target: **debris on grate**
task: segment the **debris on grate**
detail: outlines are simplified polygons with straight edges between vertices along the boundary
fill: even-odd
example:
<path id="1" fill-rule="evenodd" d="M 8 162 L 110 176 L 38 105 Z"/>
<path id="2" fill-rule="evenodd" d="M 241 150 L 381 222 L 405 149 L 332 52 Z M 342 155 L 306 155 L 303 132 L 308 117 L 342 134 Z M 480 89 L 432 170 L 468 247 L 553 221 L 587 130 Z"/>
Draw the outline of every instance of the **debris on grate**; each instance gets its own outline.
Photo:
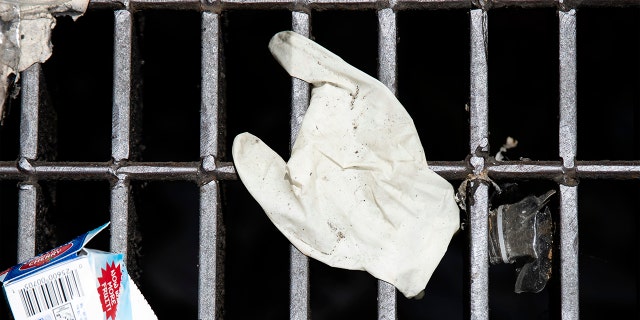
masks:
<path id="1" fill-rule="evenodd" d="M 507 159 L 504 154 L 505 153 L 510 149 L 517 147 L 518 143 L 519 142 L 515 139 L 511 137 L 507 137 L 506 141 L 497 153 L 496 152 L 495 159 L 497 161 L 502 161 L 506 159 Z"/>
<path id="2" fill-rule="evenodd" d="M 550 198 L 555 194 L 555 190 L 551 190 L 540 196 L 530 195 L 515 203 L 501 205 L 491 210 L 489 214 L 489 251 L 491 264 L 510 264 L 522 261 L 525 263 L 519 269 L 514 292 L 519 293 L 528 292 L 537 293 L 543 290 L 551 275 L 552 265 L 553 223 L 550 211 L 547 205 Z"/>
<path id="3" fill-rule="evenodd" d="M 546 205 L 551 197 L 555 194 L 555 190 L 551 190 L 540 196 L 529 194 L 518 201 L 496 206 L 495 197 L 491 201 L 493 209 L 489 212 L 489 256 L 491 264 L 511 264 L 516 263 L 520 265 L 514 291 L 518 293 L 528 292 L 537 293 L 543 290 L 552 273 L 552 255 L 553 233 L 554 227 L 550 211 Z M 482 180 L 494 187 L 495 194 L 507 198 L 512 197 L 511 191 L 518 189 L 517 184 L 508 184 L 501 186 L 489 177 L 486 170 L 478 174 L 471 174 L 459 186 L 455 198 L 462 211 L 466 211 L 468 182 L 472 180 Z M 508 136 L 505 143 L 491 160 L 500 161 L 509 160 L 505 153 L 518 146 L 518 141 Z M 464 229 L 468 218 L 463 216 L 461 229 Z"/>
<path id="4" fill-rule="evenodd" d="M 8 301 L 15 319 L 75 319 L 74 315 L 87 319 L 103 319 L 120 320 L 131 319 L 158 319 L 127 272 L 123 254 L 117 254 L 84 248 L 86 244 L 101 231 L 107 227 L 107 223 L 78 237 L 74 240 L 6 270 L 0 273 L 0 278 Z"/>
<path id="5" fill-rule="evenodd" d="M 501 187 L 489 177 L 486 169 L 477 174 L 469 174 L 462 182 L 459 186 L 455 195 L 455 199 L 460 209 L 463 211 L 467 211 L 467 189 L 469 181 L 474 180 L 480 180 L 484 181 L 492 186 L 498 194 L 502 192 Z M 493 158 L 489 158 L 490 161 L 495 161 L 499 162 L 501 161 L 510 160 L 507 154 L 508 151 L 517 147 L 518 145 L 518 140 L 514 139 L 512 136 L 507 137 L 505 142 Z M 463 231 L 466 224 L 465 217 L 463 217 L 461 227 Z M 520 158 L 520 160 L 529 160 L 525 158 Z"/>
<path id="6" fill-rule="evenodd" d="M 334 267 L 355 270 L 365 270 L 377 278 L 392 284 L 407 297 L 421 297 L 431 276 L 444 254 L 454 233 L 459 229 L 459 215 L 452 186 L 428 167 L 423 149 L 412 119 L 401 104 L 385 85 L 350 65 L 336 55 L 307 38 L 292 32 L 280 32 L 272 38 L 269 47 L 277 61 L 293 76 L 309 82 L 314 86 L 310 105 L 302 124 L 288 164 L 257 137 L 247 133 L 239 134 L 233 142 L 233 156 L 239 177 L 276 226 L 302 253 Z"/>
<path id="7" fill-rule="evenodd" d="M 0 0 L 0 123 L 3 117 L 3 107 L 10 84 L 9 75 L 15 75 L 36 63 L 44 63 L 52 54 L 51 31 L 55 26 L 56 21 L 54 15 L 69 15 L 75 20 L 84 13 L 88 5 L 89 0 Z M 13 81 L 17 81 L 19 77 L 15 77 Z"/>

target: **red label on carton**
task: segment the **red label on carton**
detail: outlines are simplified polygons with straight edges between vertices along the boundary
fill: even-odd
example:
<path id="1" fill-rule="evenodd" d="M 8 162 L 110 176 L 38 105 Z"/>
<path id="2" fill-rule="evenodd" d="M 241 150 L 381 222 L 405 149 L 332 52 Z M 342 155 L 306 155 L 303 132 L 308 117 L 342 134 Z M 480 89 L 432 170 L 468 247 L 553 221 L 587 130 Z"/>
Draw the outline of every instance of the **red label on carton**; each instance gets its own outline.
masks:
<path id="1" fill-rule="evenodd" d="M 116 265 L 112 262 L 111 264 L 107 263 L 105 268 L 101 270 L 102 276 L 98 278 L 99 284 L 97 290 L 99 295 L 102 308 L 107 320 L 116 318 L 116 314 L 118 302 L 118 298 L 121 292 L 120 288 L 122 274 L 120 264 Z"/>
<path id="2" fill-rule="evenodd" d="M 118 254 L 85 248 L 86 244 L 98 233 L 107 227 L 107 223 L 76 238 L 72 241 L 4 271 L 0 270 L 0 283 L 15 319 L 33 320 L 74 319 L 123 320 L 158 320 L 153 311 L 129 276 L 126 267 L 123 254 Z"/>
<path id="3" fill-rule="evenodd" d="M 47 252 L 39 256 L 33 258 L 25 263 L 21 266 L 20 266 L 19 270 L 24 271 L 33 268 L 39 267 L 47 263 L 57 257 L 63 254 L 67 251 L 73 246 L 72 241 L 64 246 L 58 247 Z"/>

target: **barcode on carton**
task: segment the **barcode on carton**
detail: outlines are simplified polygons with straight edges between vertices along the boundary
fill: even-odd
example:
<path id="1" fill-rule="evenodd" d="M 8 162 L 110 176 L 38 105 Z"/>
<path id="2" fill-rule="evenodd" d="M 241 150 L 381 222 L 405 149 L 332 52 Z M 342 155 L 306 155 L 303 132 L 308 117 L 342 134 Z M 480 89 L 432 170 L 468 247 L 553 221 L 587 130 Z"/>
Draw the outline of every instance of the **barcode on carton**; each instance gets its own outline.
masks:
<path id="1" fill-rule="evenodd" d="M 40 278 L 26 284 L 25 287 L 19 290 L 20 299 L 24 308 L 25 314 L 29 317 L 56 307 L 75 299 L 84 296 L 77 269 L 64 269 L 48 275 L 46 278 Z"/>

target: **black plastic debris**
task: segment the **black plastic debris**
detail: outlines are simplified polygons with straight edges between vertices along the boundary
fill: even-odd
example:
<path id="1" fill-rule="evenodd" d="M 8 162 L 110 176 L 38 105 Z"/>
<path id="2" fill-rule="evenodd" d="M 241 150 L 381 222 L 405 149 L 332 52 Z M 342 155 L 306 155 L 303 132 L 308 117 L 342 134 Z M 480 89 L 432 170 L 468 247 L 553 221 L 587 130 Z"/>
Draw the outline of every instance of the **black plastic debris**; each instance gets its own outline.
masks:
<path id="1" fill-rule="evenodd" d="M 501 205 L 491 210 L 489 214 L 489 248 L 491 264 L 509 263 L 524 264 L 519 270 L 514 292 L 519 293 L 526 292 L 537 293 L 543 290 L 552 273 L 552 255 L 553 233 L 554 227 L 550 210 L 546 205 L 552 195 L 556 192 L 552 190 L 538 197 L 530 195 L 515 203 Z"/>

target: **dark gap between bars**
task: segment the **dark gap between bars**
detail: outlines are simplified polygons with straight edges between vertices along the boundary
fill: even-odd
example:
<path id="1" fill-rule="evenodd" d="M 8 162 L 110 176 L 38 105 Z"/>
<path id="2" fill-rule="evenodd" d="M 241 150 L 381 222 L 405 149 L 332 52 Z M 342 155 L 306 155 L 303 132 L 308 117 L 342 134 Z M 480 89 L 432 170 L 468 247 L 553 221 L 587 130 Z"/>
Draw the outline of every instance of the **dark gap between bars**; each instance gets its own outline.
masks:
<path id="1" fill-rule="evenodd" d="M 108 161 L 112 157 L 110 149 L 113 69 L 113 13 L 106 11 L 92 11 L 75 21 L 68 17 L 58 18 L 56 27 L 52 32 L 53 54 L 43 65 L 44 81 L 56 116 L 57 142 L 57 161 Z"/>
<path id="2" fill-rule="evenodd" d="M 580 9 L 577 21 L 578 71 L 578 98 L 579 111 L 578 124 L 579 128 L 595 128 L 594 130 L 578 129 L 578 158 L 582 160 L 606 159 L 613 160 L 640 160 L 640 58 L 640 9 Z"/>
<path id="3" fill-rule="evenodd" d="M 260 138 L 283 158 L 288 159 L 289 149 L 291 78 L 272 57 L 267 46 L 271 37 L 276 33 L 291 28 L 291 13 L 287 11 L 232 11 L 222 13 L 221 26 L 226 92 L 226 123 L 227 136 L 225 141 L 227 152 L 224 159 L 231 162 L 231 147 L 233 139 L 237 134 L 247 131 Z M 225 278 L 225 296 L 224 305 L 226 319 L 260 318 L 267 319 L 286 319 L 289 313 L 289 242 L 274 226 L 240 181 L 226 181 L 221 184 L 223 195 L 222 215 L 226 226 Z M 249 300 L 252 307 L 246 307 Z"/>

